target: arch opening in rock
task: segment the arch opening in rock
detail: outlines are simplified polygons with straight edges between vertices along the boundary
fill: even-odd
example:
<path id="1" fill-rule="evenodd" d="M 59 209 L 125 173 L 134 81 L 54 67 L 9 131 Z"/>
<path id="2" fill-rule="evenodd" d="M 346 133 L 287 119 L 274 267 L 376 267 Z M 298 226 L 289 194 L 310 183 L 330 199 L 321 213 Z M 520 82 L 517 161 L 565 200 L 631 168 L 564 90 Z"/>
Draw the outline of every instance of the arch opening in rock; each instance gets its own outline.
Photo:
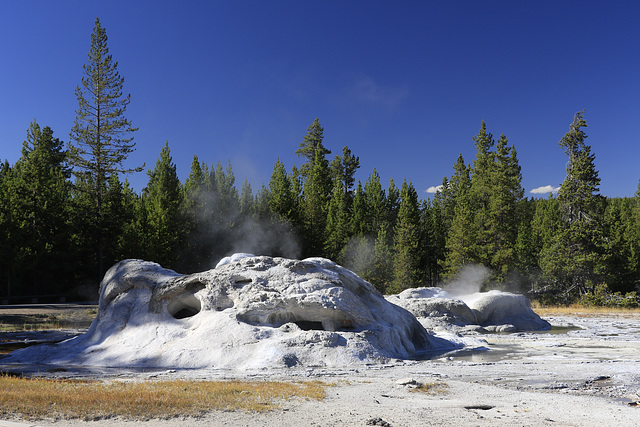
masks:
<path id="1" fill-rule="evenodd" d="M 325 330 L 322 323 L 323 322 L 317 321 L 298 320 L 293 322 L 301 329 L 306 331 L 311 330 Z"/>
<path id="2" fill-rule="evenodd" d="M 182 319 L 194 316 L 200 312 L 202 307 L 200 300 L 196 296 L 192 294 L 183 295 L 171 301 L 167 305 L 167 309 L 170 314 L 176 319 Z"/>

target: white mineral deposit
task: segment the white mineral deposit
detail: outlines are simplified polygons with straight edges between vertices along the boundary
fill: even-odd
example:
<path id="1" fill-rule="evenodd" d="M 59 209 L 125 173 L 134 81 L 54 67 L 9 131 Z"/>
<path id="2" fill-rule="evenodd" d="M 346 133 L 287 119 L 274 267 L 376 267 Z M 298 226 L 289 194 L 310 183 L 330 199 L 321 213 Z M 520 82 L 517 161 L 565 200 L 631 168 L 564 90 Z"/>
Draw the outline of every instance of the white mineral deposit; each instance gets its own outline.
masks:
<path id="1" fill-rule="evenodd" d="M 312 379 L 326 382 L 327 397 L 321 401 L 295 399 L 283 400 L 281 409 L 262 414 L 229 411 L 208 413 L 200 418 L 138 421 L 114 419 L 95 421 L 64 420 L 64 425 L 119 426 L 245 425 L 258 426 L 334 425 L 449 426 L 487 425 L 522 426 L 637 426 L 640 415 L 640 318 L 637 313 L 591 316 L 537 316 L 524 296 L 503 291 L 478 292 L 478 286 L 463 278 L 454 288 L 417 288 L 384 297 L 358 275 L 324 258 L 298 260 L 236 254 L 222 260 L 214 270 L 184 276 L 149 261 L 127 260 L 113 266 L 102 280 L 98 313 L 89 330 L 61 343 L 39 345 L 17 350 L 0 359 L 0 369 L 38 376 L 111 380 L 232 379 L 301 381 Z M 434 393 L 419 392 L 420 384 L 436 384 Z M 40 420 L 38 426 L 59 425 L 55 420 Z"/>

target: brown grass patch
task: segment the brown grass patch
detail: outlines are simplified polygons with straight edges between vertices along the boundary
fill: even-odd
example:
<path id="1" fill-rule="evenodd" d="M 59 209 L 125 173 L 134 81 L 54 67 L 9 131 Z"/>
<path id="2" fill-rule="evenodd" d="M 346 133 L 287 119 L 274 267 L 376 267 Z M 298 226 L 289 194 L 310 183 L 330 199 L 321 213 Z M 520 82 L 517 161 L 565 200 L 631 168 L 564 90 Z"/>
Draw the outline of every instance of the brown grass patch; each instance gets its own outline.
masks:
<path id="1" fill-rule="evenodd" d="M 603 307 L 588 307 L 579 305 L 561 306 L 542 306 L 532 303 L 532 308 L 539 316 L 560 315 L 572 315 L 590 317 L 590 316 L 607 315 L 629 315 L 633 316 L 640 315 L 640 308 L 625 308 Z"/>
<path id="2" fill-rule="evenodd" d="M 448 389 L 448 385 L 444 383 L 432 382 L 428 382 L 424 383 L 419 383 L 414 387 L 411 388 L 411 391 L 416 392 L 420 392 L 425 393 L 431 395 L 438 395 L 446 393 L 447 389 Z"/>
<path id="3" fill-rule="evenodd" d="M 97 313 L 97 308 L 91 307 L 86 309 L 48 310 L 44 308 L 40 310 L 36 309 L 4 309 L 0 311 L 0 332 L 10 332 L 33 331 L 52 330 L 72 328 L 88 328 L 95 317 Z"/>
<path id="4" fill-rule="evenodd" d="M 283 400 L 294 398 L 321 400 L 325 397 L 326 384 L 318 381 L 310 382 L 285 382 L 269 381 L 259 382 L 237 381 L 183 381 L 113 382 L 37 379 L 30 379 L 0 375 L 0 415 L 7 416 L 17 415 L 27 419 L 68 419 L 75 418 L 90 420 L 116 417 L 141 420 L 155 418 L 196 417 L 212 411 L 236 411 L 262 412 L 276 409 Z"/>

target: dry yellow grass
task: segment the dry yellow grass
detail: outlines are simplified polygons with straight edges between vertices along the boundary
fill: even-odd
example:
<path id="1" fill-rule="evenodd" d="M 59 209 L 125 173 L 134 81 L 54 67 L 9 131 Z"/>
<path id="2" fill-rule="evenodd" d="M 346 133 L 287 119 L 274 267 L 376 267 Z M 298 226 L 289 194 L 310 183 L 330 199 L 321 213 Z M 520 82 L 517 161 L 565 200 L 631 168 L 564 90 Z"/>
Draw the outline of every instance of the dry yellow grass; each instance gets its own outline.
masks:
<path id="1" fill-rule="evenodd" d="M 40 419 L 44 418 L 63 419 L 77 418 L 87 420 L 117 417 L 132 419 L 168 418 L 189 416 L 194 417 L 216 410 L 231 411 L 238 410 L 254 412 L 273 410 L 285 399 L 296 398 L 322 400 L 325 396 L 326 383 L 318 382 L 284 382 L 270 381 L 258 382 L 236 381 L 184 381 L 112 382 L 36 379 L 28 379 L 3 375 L 0 378 L 0 415 L 17 415 L 27 419 Z"/>
<path id="2" fill-rule="evenodd" d="M 576 305 L 564 306 L 541 306 L 536 304 L 532 304 L 533 309 L 539 316 L 552 315 L 569 315 L 586 316 L 609 315 L 640 315 L 640 309 L 636 308 L 623 308 L 601 307 L 589 307 Z"/>
<path id="3" fill-rule="evenodd" d="M 411 391 L 416 392 L 420 392 L 432 395 L 444 394 L 448 388 L 447 384 L 443 383 L 433 382 L 428 382 L 426 383 L 418 383 L 416 387 L 412 388 Z"/>

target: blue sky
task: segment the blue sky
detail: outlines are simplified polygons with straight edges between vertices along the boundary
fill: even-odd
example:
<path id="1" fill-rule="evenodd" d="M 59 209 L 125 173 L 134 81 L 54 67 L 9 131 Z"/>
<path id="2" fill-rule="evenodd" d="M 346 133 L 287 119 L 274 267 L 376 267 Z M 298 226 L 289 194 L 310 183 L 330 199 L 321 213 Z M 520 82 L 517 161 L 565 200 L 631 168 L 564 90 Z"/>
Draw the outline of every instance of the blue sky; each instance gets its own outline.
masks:
<path id="1" fill-rule="evenodd" d="M 361 167 L 357 176 L 363 183 L 375 167 L 386 185 L 390 179 L 411 181 L 423 199 L 431 195 L 425 191 L 451 175 L 458 153 L 469 163 L 476 154 L 472 139 L 483 120 L 496 139 L 503 133 L 517 149 L 526 196 L 547 197 L 530 191 L 543 186 L 557 187 L 564 180 L 567 157 L 558 145 L 577 111 L 585 109 L 586 129 L 602 182 L 600 192 L 608 197 L 631 197 L 638 187 L 640 146 L 636 129 L 640 110 L 640 3 L 633 1 L 337 1 L 62 1 L 0 1 L 0 159 L 17 160 L 31 120 L 52 127 L 56 136 L 67 142 L 78 105 L 73 91 L 80 82 L 96 15 L 107 30 L 109 48 L 132 99 L 126 115 L 140 129 L 135 135 L 136 149 L 125 165 L 153 168 L 167 140 L 182 182 L 187 178 L 193 155 L 210 164 L 231 162 L 238 187 L 247 178 L 255 191 L 268 180 L 279 157 L 288 169 L 303 162 L 294 153 L 315 117 L 325 129 L 324 145 L 338 155 L 346 144 L 360 159 Z M 127 176 L 137 191 L 147 184 L 146 172 Z"/>

